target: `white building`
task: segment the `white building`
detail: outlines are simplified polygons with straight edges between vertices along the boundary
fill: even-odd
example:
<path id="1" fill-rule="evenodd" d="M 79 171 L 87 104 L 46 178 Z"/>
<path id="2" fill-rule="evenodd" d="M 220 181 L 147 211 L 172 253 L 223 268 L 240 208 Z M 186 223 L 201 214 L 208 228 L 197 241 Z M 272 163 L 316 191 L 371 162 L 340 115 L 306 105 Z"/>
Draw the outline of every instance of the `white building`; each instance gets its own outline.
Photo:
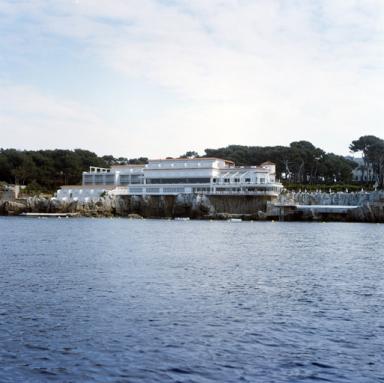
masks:
<path id="1" fill-rule="evenodd" d="M 359 157 L 347 156 L 345 158 L 355 162 L 357 165 L 352 171 L 352 180 L 356 182 L 374 182 L 378 180 L 378 177 L 372 165 L 372 163 L 366 162 L 365 162 L 363 158 Z"/>
<path id="2" fill-rule="evenodd" d="M 267 161 L 259 166 L 237 167 L 233 162 L 217 158 L 195 158 L 191 159 L 173 159 L 151 160 L 145 165 L 119 165 L 113 166 L 109 169 L 93 167 L 87 172 L 83 172 L 82 186 L 62 186 L 57 193 L 57 198 L 62 199 L 87 200 L 95 200 L 107 193 L 118 195 L 173 195 L 190 193 L 236 195 L 242 194 L 253 195 L 263 195 L 278 196 L 283 186 L 275 178 L 275 164 Z"/>

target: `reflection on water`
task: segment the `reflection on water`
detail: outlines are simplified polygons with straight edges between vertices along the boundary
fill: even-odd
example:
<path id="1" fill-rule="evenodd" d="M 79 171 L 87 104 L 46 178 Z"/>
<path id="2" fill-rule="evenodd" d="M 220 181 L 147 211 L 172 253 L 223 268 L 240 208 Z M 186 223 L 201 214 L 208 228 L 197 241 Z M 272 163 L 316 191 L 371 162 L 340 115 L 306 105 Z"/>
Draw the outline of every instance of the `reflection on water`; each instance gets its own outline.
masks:
<path id="1" fill-rule="evenodd" d="M 384 308 L 384 226 L 364 224 L 276 223 L 239 223 L 194 221 L 180 222 L 154 220 L 96 219 L 43 220 L 23 218 L 0 218 L 0 382 L 233 382 L 304 382 L 318 380 L 337 382 L 383 382 Z"/>

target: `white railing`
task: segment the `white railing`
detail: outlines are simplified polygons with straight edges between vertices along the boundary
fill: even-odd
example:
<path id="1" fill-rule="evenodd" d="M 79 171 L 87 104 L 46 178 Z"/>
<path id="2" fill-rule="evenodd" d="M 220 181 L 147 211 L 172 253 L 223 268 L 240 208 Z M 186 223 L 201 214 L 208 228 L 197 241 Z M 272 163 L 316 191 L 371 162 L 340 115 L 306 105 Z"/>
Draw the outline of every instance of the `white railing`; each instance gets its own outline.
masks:
<path id="1" fill-rule="evenodd" d="M 195 194 L 200 194 L 219 195 L 265 195 L 276 196 L 280 194 L 278 191 L 211 191 L 205 192 L 195 192 Z"/>
<path id="2" fill-rule="evenodd" d="M 133 192 L 126 188 L 120 187 L 116 187 L 118 188 L 113 189 L 110 193 L 114 195 L 168 195 L 189 194 L 212 195 L 226 195 L 228 196 L 233 195 L 266 196 L 278 196 L 280 193 L 277 191 L 270 190 L 266 191 L 212 191 L 214 190 L 208 191 L 190 191 L 182 193 L 178 192 L 165 192 L 161 191 L 157 192 L 148 192 L 144 190 L 140 192 Z"/>

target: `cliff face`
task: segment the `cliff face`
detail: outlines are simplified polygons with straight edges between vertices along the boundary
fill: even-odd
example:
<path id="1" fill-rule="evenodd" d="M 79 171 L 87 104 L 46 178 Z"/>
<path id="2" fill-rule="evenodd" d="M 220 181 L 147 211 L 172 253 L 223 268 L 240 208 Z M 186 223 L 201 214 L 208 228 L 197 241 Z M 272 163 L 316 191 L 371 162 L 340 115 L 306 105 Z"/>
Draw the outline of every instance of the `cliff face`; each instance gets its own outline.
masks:
<path id="1" fill-rule="evenodd" d="M 273 205 L 274 201 L 269 198 L 246 196 L 212 196 L 184 194 L 176 196 L 107 196 L 96 202 L 65 201 L 35 197 L 10 201 L 0 201 L 0 215 L 18 215 L 25 212 L 42 213 L 78 213 L 83 216 L 94 217 L 100 217 L 119 216 L 126 217 L 134 215 L 149 218 L 181 217 L 223 219 L 231 217 L 240 217 L 244 219 L 274 219 L 278 216 Z M 314 205 L 336 205 L 359 206 L 358 208 L 350 210 L 347 215 L 341 215 L 311 216 L 311 211 L 300 215 L 290 214 L 285 218 L 297 220 L 311 220 L 315 219 L 341 221 L 372 222 L 384 222 L 384 192 L 374 192 L 370 193 L 293 193 L 281 195 L 278 202 L 283 203 Z"/>
<path id="2" fill-rule="evenodd" d="M 212 207 L 205 196 L 193 195 L 179 195 L 177 196 L 120 196 L 116 197 L 116 214 L 122 216 L 126 216 L 129 214 L 138 214 L 144 217 L 154 217 L 158 218 L 165 217 L 182 217 L 201 218 L 211 213 L 212 213 Z"/>
<path id="3" fill-rule="evenodd" d="M 51 199 L 35 197 L 31 197 L 23 199 L 18 199 L 14 201 L 6 201 L 0 202 L 0 215 L 17 215 L 30 212 L 35 213 L 79 213 L 85 216 L 109 216 L 113 215 L 113 199 L 107 198 L 95 203 L 94 202 L 84 203 L 73 201 L 68 202 Z"/>
<path id="4" fill-rule="evenodd" d="M 361 222 L 380 223 L 384 223 L 384 202 L 375 202 L 371 203 L 364 203 L 363 205 L 356 209 L 351 210 L 348 215 L 348 220 L 352 221 Z"/>
<path id="5" fill-rule="evenodd" d="M 16 201 L 6 201 L 0 205 L 0 214 L 7 215 L 17 215 L 24 212 L 45 213 L 79 213 L 84 216 L 127 216 L 131 214 L 137 214 L 143 217 L 151 217 L 155 218 L 170 217 L 213 218 L 226 218 L 225 214 L 254 216 L 256 219 L 258 214 L 266 210 L 267 202 L 272 199 L 265 197 L 237 196 L 210 196 L 200 195 L 185 194 L 176 196 L 107 196 L 96 202 L 62 201 L 61 200 L 33 197 L 25 199 L 20 199 Z"/>
<path id="6" fill-rule="evenodd" d="M 213 195 L 208 197 L 209 202 L 212 207 L 213 212 L 219 213 L 240 214 L 245 214 L 243 215 L 251 214 L 253 215 L 259 212 L 265 212 L 267 207 L 267 203 L 275 201 L 275 199 L 270 197 L 264 196 L 223 196 Z"/>

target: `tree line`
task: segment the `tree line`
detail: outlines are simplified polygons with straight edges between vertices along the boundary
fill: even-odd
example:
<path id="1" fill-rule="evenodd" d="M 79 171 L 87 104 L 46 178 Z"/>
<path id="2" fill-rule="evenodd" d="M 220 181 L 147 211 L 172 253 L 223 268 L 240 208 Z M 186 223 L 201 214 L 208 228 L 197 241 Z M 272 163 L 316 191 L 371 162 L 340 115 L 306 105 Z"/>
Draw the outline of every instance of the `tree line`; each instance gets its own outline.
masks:
<path id="1" fill-rule="evenodd" d="M 370 172 L 368 179 L 375 182 L 379 188 L 384 189 L 384 140 L 375 136 L 371 135 L 361 136 L 358 140 L 353 140 L 349 148 L 353 152 L 361 152 L 363 160 L 363 165 L 359 167 L 363 175 L 366 173 Z"/>
<path id="2" fill-rule="evenodd" d="M 116 158 L 109 155 L 101 157 L 90 151 L 81 149 L 69 150 L 64 150 L 58 149 L 54 150 L 22 151 L 14 149 L 0 149 L 0 181 L 11 184 L 27 185 L 36 190 L 51 192 L 57 190 L 61 185 L 72 184 L 79 184 L 81 181 L 82 172 L 88 170 L 90 166 L 103 167 L 107 168 L 113 165 L 131 163 L 136 164 L 145 163 L 149 160 L 146 158 L 128 159 L 123 157 Z"/>
<path id="3" fill-rule="evenodd" d="M 234 161 L 238 166 L 258 165 L 266 161 L 276 162 L 277 176 L 283 183 L 306 185 L 323 184 L 350 184 L 352 180 L 352 170 L 358 166 L 355 162 L 342 156 L 326 152 L 307 141 L 296 141 L 287 146 L 267 146 L 269 147 L 232 145 L 223 148 L 213 149 L 205 149 L 205 153 L 200 156 L 194 150 L 186 153 L 180 157 L 217 157 Z M 104 167 L 120 164 L 145 164 L 149 160 L 145 157 L 135 158 L 115 157 L 111 155 L 100 156 L 90 151 L 81 149 L 69 150 L 52 150 L 22 151 L 14 149 L 0 149 L 0 181 L 12 184 L 16 183 L 40 190 L 51 192 L 66 184 L 79 184 L 81 180 L 81 174 L 91 166 Z M 362 173 L 371 169 L 373 173 L 372 183 L 376 183 L 379 187 L 384 188 L 384 141 L 380 138 L 373 136 L 363 136 L 351 143 L 350 148 L 351 152 L 361 152 L 363 159 Z"/>
<path id="4" fill-rule="evenodd" d="M 205 149 L 205 156 L 212 157 L 222 157 L 234 161 L 239 165 L 260 164 L 266 161 L 271 161 L 275 163 L 277 176 L 280 180 L 296 184 L 349 183 L 352 181 L 352 171 L 355 166 L 354 162 L 341 156 L 332 153 L 328 153 L 307 141 L 292 142 L 289 146 L 275 146 L 267 147 L 231 145 L 225 148 L 215 149 Z"/>
<path id="5" fill-rule="evenodd" d="M 353 141 L 349 146 L 350 152 L 361 154 L 364 162 L 362 166 L 351 159 L 332 153 L 326 153 L 323 149 L 316 147 L 308 141 L 296 141 L 287 146 L 252 146 L 230 145 L 224 148 L 212 149 L 205 149 L 205 153 L 200 157 L 216 157 L 231 160 L 240 166 L 261 164 L 266 161 L 273 161 L 276 165 L 277 177 L 285 184 L 315 185 L 349 184 L 354 181 L 352 177 L 352 171 L 357 168 L 361 171 L 363 179 L 380 188 L 384 188 L 384 140 L 375 136 L 367 135 Z M 190 150 L 181 157 L 199 157 L 198 153 Z M 370 177 L 363 176 L 371 170 Z"/>

